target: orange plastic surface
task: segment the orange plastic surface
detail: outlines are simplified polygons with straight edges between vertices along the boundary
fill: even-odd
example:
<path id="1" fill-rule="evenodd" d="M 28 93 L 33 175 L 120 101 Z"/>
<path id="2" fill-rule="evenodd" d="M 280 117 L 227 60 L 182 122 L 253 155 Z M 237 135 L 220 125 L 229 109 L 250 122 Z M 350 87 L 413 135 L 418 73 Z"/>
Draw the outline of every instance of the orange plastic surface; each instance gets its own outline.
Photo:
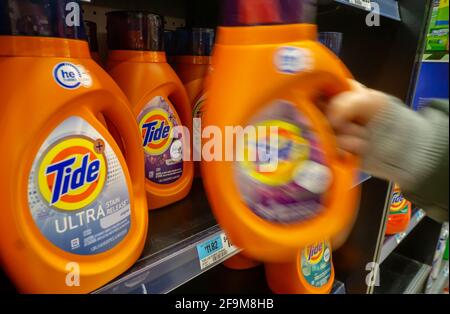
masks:
<path id="1" fill-rule="evenodd" d="M 2 73 L 9 73 L 0 77 L 0 91 L 3 101 L 0 110 L 0 143 L 6 150 L 1 158 L 0 171 L 2 178 L 0 185 L 2 204 L 0 212 L 0 261 L 2 267 L 20 292 L 27 293 L 88 293 L 107 283 L 128 269 L 139 257 L 145 243 L 148 221 L 148 211 L 142 174 L 144 170 L 141 142 L 135 120 L 125 96 L 114 82 L 90 57 L 87 43 L 82 41 L 50 38 L 41 38 L 0 36 L 0 69 Z M 131 226 L 128 234 L 118 245 L 107 252 L 88 256 L 75 255 L 61 250 L 45 238 L 36 225 L 30 213 L 27 193 L 30 170 L 36 155 L 43 142 L 54 129 L 69 116 L 80 116 L 104 136 L 115 152 L 123 168 L 130 193 L 131 209 Z M 81 88 L 74 90 L 66 90 L 57 85 L 51 75 L 55 65 L 64 61 L 81 65 L 90 72 L 93 82 L 90 88 Z M 111 135 L 99 119 L 99 116 L 107 117 L 117 128 L 125 144 L 125 154 L 123 155 Z M 80 272 L 80 286 L 66 286 L 67 264 L 72 262 L 78 263 Z"/>
<path id="2" fill-rule="evenodd" d="M 392 235 L 400 233 L 405 232 L 410 224 L 412 212 L 412 203 L 408 201 L 402 197 L 402 204 L 392 204 L 391 207 L 386 227 L 386 235 Z M 399 193 L 401 196 L 401 191 L 399 187 L 395 185 L 394 189 L 394 193 Z M 407 213 L 402 213 L 398 211 L 406 207 L 408 208 Z"/>
<path id="3" fill-rule="evenodd" d="M 265 264 L 265 272 L 268 285 L 274 294 L 328 294 L 331 292 L 335 278 L 334 266 L 332 264 L 330 280 L 322 287 L 315 287 L 309 284 L 305 279 L 302 273 L 301 264 L 301 253 L 299 253 L 295 262 L 277 264 L 269 263 Z"/>
<path id="4" fill-rule="evenodd" d="M 258 266 L 262 263 L 248 258 L 241 253 L 240 253 L 223 262 L 223 265 L 227 267 L 228 268 L 236 270 L 244 270 L 253 268 Z"/>
<path id="5" fill-rule="evenodd" d="M 136 119 L 145 105 L 152 99 L 157 96 L 165 97 L 170 103 L 177 115 L 177 119 L 184 126 L 188 127 L 192 131 L 192 112 L 190 103 L 185 90 L 180 80 L 174 71 L 166 61 L 165 52 L 135 51 L 110 51 L 106 68 L 112 77 L 121 88 L 130 101 L 132 112 L 133 110 Z M 154 183 L 148 180 L 145 183 L 149 209 L 157 209 L 166 206 L 182 199 L 187 196 L 191 188 L 193 180 L 193 161 L 184 161 L 183 172 L 182 176 L 176 181 L 172 183 L 163 185 Z M 144 170 L 142 174 L 144 177 Z"/>
<path id="6" fill-rule="evenodd" d="M 350 89 L 347 79 L 352 76 L 339 59 L 331 52 L 316 41 L 316 27 L 312 25 L 283 25 L 278 26 L 238 27 L 219 28 L 213 63 L 214 70 L 209 82 L 207 109 L 204 118 L 204 127 L 215 125 L 225 134 L 225 126 L 246 126 L 254 114 L 261 110 L 261 106 L 277 99 L 282 99 L 298 105 L 303 114 L 311 121 L 318 135 L 334 180 L 327 194 L 324 210 L 313 219 L 287 225 L 267 221 L 254 214 L 242 200 L 235 181 L 234 163 L 222 161 L 202 162 L 202 175 L 210 204 L 219 223 L 236 246 L 242 248 L 248 257 L 264 262 L 279 263 L 296 261 L 299 249 L 322 239 L 340 239 L 349 233 L 355 220 L 359 196 L 359 189 L 353 187 L 358 171 L 359 161 L 351 156 L 339 156 L 334 134 L 326 118 L 313 103 L 319 94 L 333 95 Z M 274 63 L 274 57 L 279 48 L 287 46 L 296 47 L 309 52 L 311 68 L 295 74 L 287 74 L 279 72 Z M 223 142 L 223 151 L 227 148 Z"/>

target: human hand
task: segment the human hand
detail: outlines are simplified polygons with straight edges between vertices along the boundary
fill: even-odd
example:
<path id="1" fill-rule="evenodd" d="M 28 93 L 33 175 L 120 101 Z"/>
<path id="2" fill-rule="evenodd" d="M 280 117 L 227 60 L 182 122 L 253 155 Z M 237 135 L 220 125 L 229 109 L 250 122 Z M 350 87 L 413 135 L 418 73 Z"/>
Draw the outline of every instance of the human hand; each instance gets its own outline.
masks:
<path id="1" fill-rule="evenodd" d="M 381 92 L 370 89 L 355 81 L 351 81 L 352 89 L 351 91 L 344 92 L 330 99 L 324 109 L 330 123 L 335 131 L 337 138 L 337 145 L 340 150 L 362 157 L 367 152 L 370 142 L 370 135 L 367 126 L 382 109 L 389 105 L 389 96 Z"/>

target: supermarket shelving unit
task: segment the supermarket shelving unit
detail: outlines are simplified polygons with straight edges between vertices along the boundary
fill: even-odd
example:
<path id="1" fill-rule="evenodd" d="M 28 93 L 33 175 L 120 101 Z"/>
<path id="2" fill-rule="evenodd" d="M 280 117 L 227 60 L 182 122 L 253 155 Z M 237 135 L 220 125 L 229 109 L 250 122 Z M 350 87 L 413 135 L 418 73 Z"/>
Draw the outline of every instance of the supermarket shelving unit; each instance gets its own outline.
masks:
<path id="1" fill-rule="evenodd" d="M 210 255 L 208 259 L 201 259 L 198 250 L 204 244 L 214 240 L 227 238 L 225 234 L 215 220 L 212 214 L 204 193 L 201 181 L 197 179 L 189 196 L 184 200 L 161 210 L 150 212 L 147 244 L 141 257 L 135 265 L 127 272 L 115 280 L 94 293 L 168 293 L 216 266 L 240 251 L 231 245 L 226 240 L 222 241 L 223 247 Z M 337 282 L 334 291 L 341 293 L 344 289 L 342 283 Z M 356 186 L 369 179 L 368 175 L 361 175 L 361 181 L 355 182 Z"/>
<path id="2" fill-rule="evenodd" d="M 196 180 L 189 196 L 184 200 L 166 208 L 151 212 L 149 216 L 149 233 L 142 256 L 130 270 L 93 293 L 226 293 L 270 293 L 264 279 L 263 266 L 246 271 L 232 271 L 219 264 L 240 251 L 225 240 L 226 236 L 216 222 L 212 214 L 200 180 Z M 383 17 L 381 27 L 369 28 L 362 24 L 367 14 L 366 0 L 331 0 L 326 2 L 324 9 L 319 11 L 318 22 L 320 30 L 344 32 L 343 59 L 357 79 L 370 86 L 390 92 L 406 101 L 410 88 L 410 82 L 414 74 L 414 65 L 426 14 L 425 9 L 427 1 L 419 0 L 375 0 L 380 6 L 380 12 Z M 382 272 L 382 278 L 401 277 L 392 275 L 399 265 L 408 265 L 400 249 L 423 223 L 422 211 L 416 211 L 411 227 L 401 239 L 384 237 L 384 228 L 390 201 L 391 187 L 390 183 L 363 174 L 354 187 L 361 189 L 360 213 L 347 243 L 334 253 L 334 260 L 337 279 L 332 293 L 373 293 L 375 288 L 365 283 L 368 263 L 377 263 L 389 271 Z M 105 55 L 105 12 L 116 9 L 144 9 L 163 14 L 166 19 L 166 28 L 174 28 L 187 25 L 213 27 L 217 26 L 217 0 L 128 0 L 90 0 L 84 6 L 85 17 L 98 23 L 100 48 Z M 423 275 L 429 271 L 426 260 L 401 269 L 410 270 L 405 276 L 413 278 L 405 289 L 413 292 L 421 283 Z M 205 258 L 199 254 L 201 247 L 210 241 L 221 241 L 223 247 Z M 382 286 L 388 292 L 396 289 Z"/>

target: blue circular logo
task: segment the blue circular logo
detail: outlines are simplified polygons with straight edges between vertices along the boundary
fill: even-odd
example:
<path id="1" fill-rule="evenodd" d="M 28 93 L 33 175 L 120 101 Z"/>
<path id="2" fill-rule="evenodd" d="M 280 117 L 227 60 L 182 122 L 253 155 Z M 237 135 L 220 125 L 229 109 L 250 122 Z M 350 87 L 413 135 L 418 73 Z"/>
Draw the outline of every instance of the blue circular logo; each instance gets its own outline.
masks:
<path id="1" fill-rule="evenodd" d="M 62 87 L 68 89 L 76 89 L 81 86 L 82 74 L 79 68 L 75 65 L 67 62 L 63 62 L 56 65 L 53 71 L 53 76 L 56 82 Z"/>

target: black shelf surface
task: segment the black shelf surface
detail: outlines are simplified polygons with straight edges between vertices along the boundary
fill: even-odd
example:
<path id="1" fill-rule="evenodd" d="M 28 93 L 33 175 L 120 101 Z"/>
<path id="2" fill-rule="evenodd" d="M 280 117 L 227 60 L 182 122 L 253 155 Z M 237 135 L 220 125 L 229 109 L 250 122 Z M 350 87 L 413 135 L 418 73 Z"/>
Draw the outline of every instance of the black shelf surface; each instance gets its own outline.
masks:
<path id="1" fill-rule="evenodd" d="M 414 229 L 423 219 L 426 215 L 425 211 L 421 209 L 414 209 L 411 216 L 411 220 L 406 231 L 398 234 L 385 237 L 383 245 L 381 252 L 379 263 L 383 263 L 386 259 L 399 245 Z"/>
<path id="2" fill-rule="evenodd" d="M 223 231 L 217 223 L 213 215 L 206 196 L 201 179 L 195 179 L 189 195 L 183 200 L 170 206 L 157 210 L 149 212 L 149 229 L 144 249 L 138 261 L 126 272 L 106 285 L 93 292 L 97 294 L 147 294 L 168 293 L 181 286 L 200 275 L 208 271 L 239 252 L 238 248 L 232 247 L 222 251 L 217 258 L 213 258 L 207 266 L 201 266 L 198 250 L 199 245 L 209 240 L 226 237 Z M 7 292 L 16 292 L 7 278 L 3 273 L 0 279 L 2 291 Z M 368 175 L 362 174 L 355 186 L 370 179 Z M 343 289 L 338 282 L 336 289 Z M 268 289 L 262 276 L 263 286 Z M 220 266 L 219 271 L 224 268 Z"/>
<path id="3" fill-rule="evenodd" d="M 201 269 L 197 246 L 207 240 L 224 234 L 212 214 L 200 179 L 196 179 L 188 197 L 181 201 L 170 206 L 149 213 L 149 230 L 145 247 L 140 258 L 131 269 L 110 283 L 96 291 L 95 293 L 167 293 L 235 254 L 228 254 L 223 256 L 209 266 Z"/>
<path id="4" fill-rule="evenodd" d="M 380 278 L 379 285 L 375 287 L 374 294 L 414 294 L 423 292 L 423 288 L 431 269 L 429 265 L 421 263 L 417 261 L 396 253 L 392 253 L 383 263 L 380 268 Z"/>
<path id="5" fill-rule="evenodd" d="M 263 264 L 259 266 L 245 270 L 233 270 L 226 267 L 222 264 L 190 281 L 184 285 L 176 289 L 171 293 L 176 294 L 184 295 L 205 294 L 222 294 L 229 295 L 233 294 L 256 295 L 267 295 L 272 293 L 266 282 L 264 268 Z M 345 294 L 345 288 L 343 284 L 336 280 L 331 294 Z"/>
<path id="6" fill-rule="evenodd" d="M 144 294 L 168 293 L 196 277 L 218 265 L 240 251 L 236 248 L 223 252 L 206 267 L 201 267 L 197 246 L 211 239 L 215 239 L 226 236 L 213 216 L 204 191 L 201 179 L 196 179 L 188 197 L 177 203 L 162 209 L 149 212 L 149 230 L 145 247 L 140 258 L 131 269 L 110 283 L 99 289 L 94 293 L 115 294 L 129 293 Z M 361 174 L 355 183 L 355 187 L 370 179 L 369 175 Z"/>

